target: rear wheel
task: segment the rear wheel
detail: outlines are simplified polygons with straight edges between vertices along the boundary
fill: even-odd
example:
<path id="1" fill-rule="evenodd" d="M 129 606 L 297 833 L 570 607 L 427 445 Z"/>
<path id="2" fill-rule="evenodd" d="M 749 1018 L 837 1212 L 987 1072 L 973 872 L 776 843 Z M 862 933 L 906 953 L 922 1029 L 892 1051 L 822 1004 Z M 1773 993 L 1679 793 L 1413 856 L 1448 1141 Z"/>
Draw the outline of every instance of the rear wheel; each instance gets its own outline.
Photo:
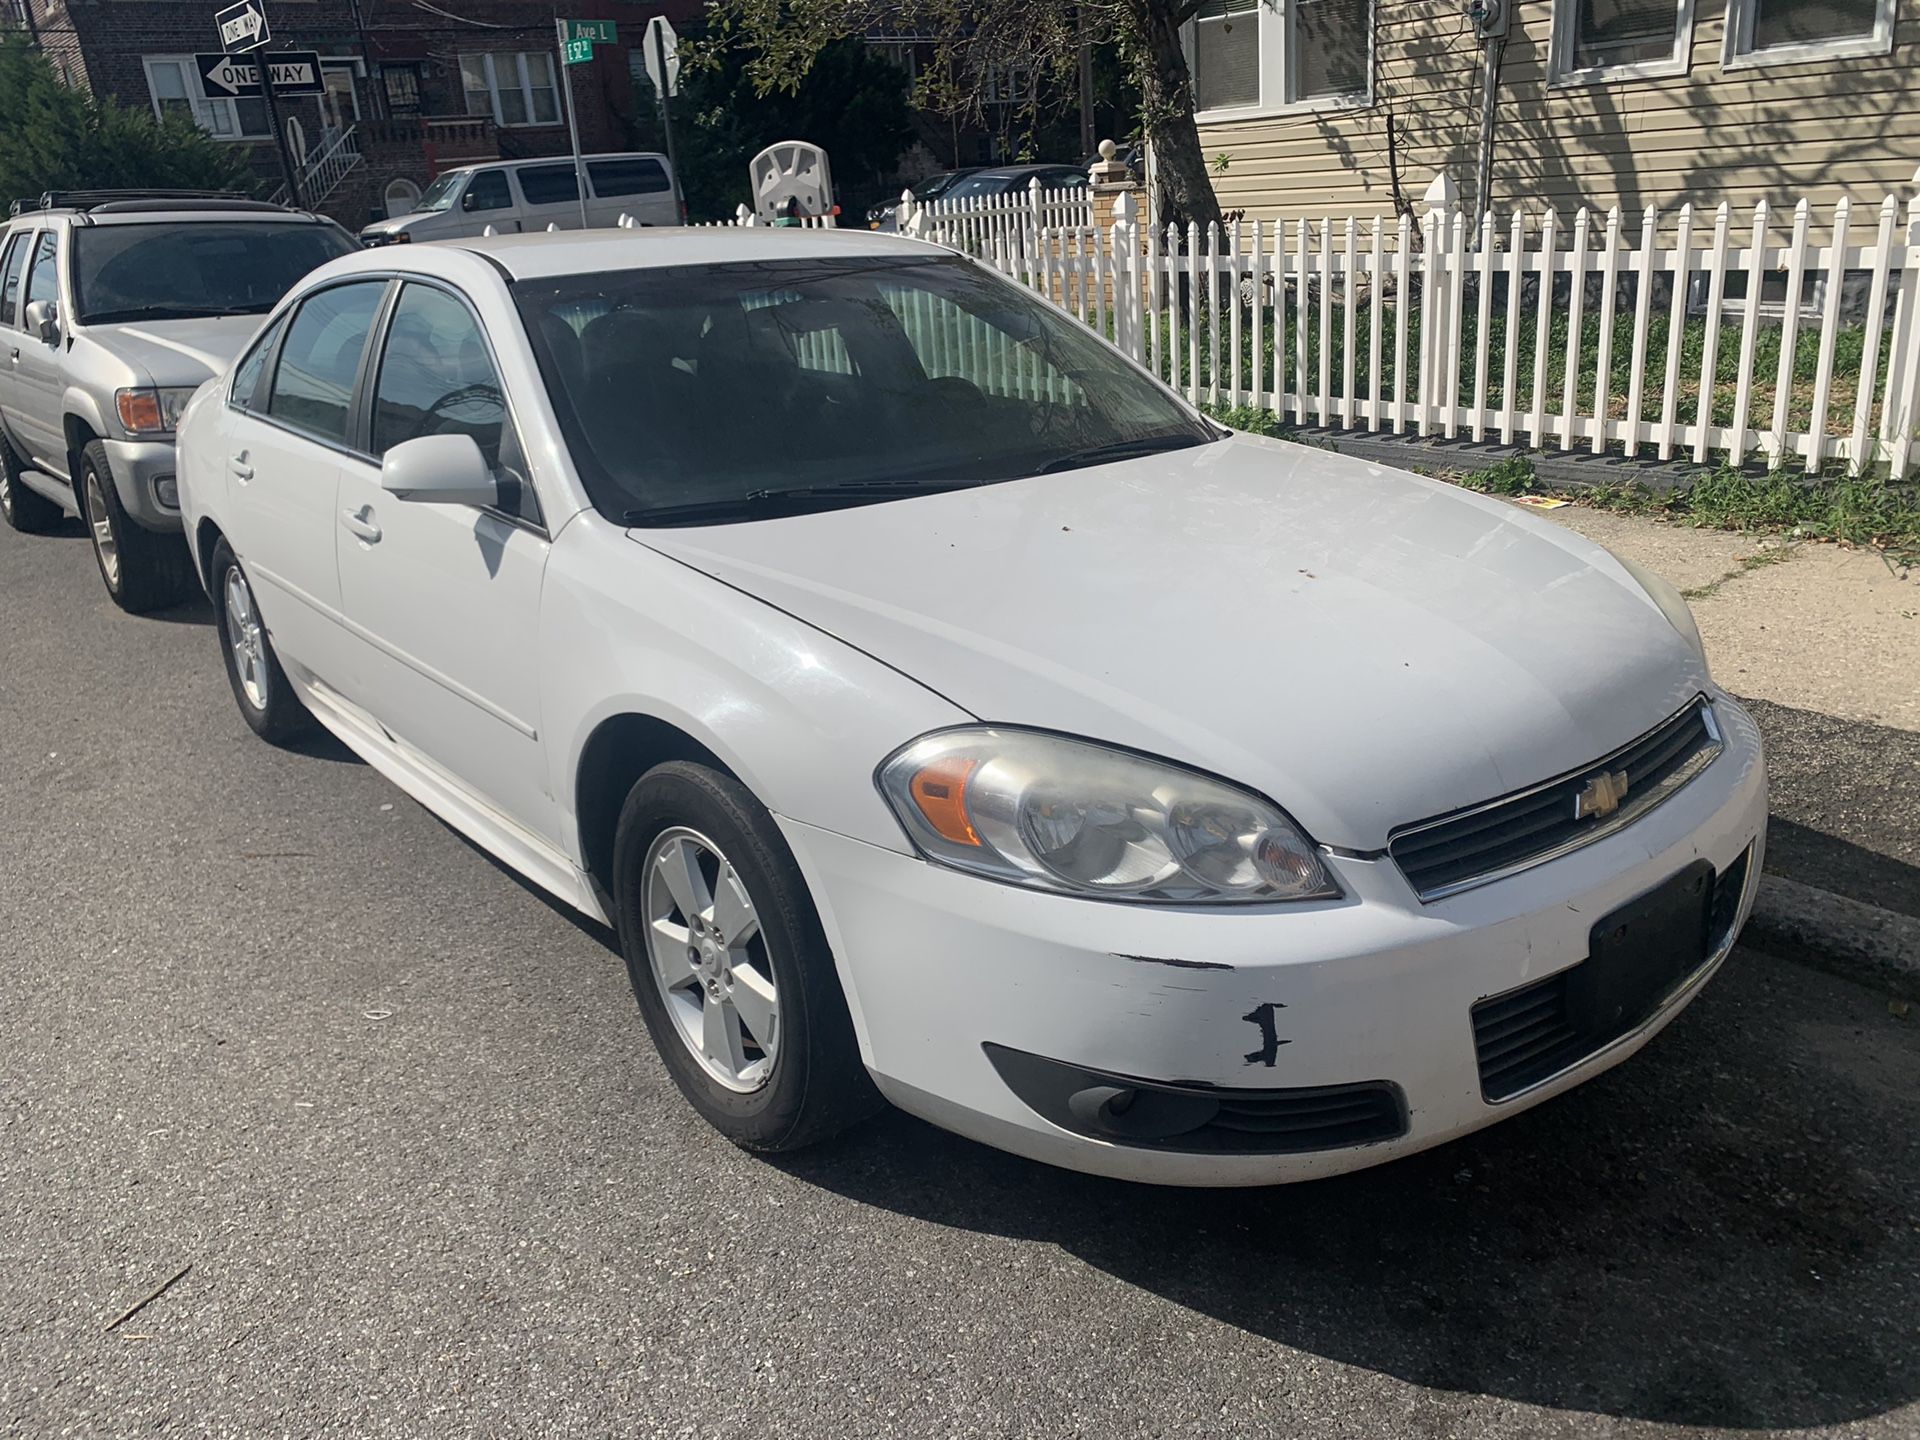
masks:
<path id="1" fill-rule="evenodd" d="M 27 487 L 21 476 L 26 466 L 5 436 L 0 433 L 0 516 L 10 528 L 22 533 L 43 533 L 54 527 L 62 517 L 62 508 Z"/>
<path id="2" fill-rule="evenodd" d="M 278 745 L 296 737 L 311 727 L 311 716 L 292 689 L 274 651 L 244 571 L 225 539 L 217 542 L 211 560 L 212 594 L 224 662 L 236 703 L 249 726 L 264 739 Z"/>
<path id="3" fill-rule="evenodd" d="M 862 1063 L 833 960 L 803 879 L 768 811 L 736 780 L 707 767 L 673 761 L 647 772 L 630 792 L 620 818 L 615 847 L 615 913 L 632 988 L 658 1051 L 682 1093 L 709 1123 L 741 1147 L 762 1152 L 788 1151 L 822 1140 L 872 1112 L 880 1103 Z"/>
<path id="4" fill-rule="evenodd" d="M 150 532 L 131 518 L 120 500 L 103 441 L 89 442 L 82 454 L 76 490 L 101 576 L 114 602 L 130 614 L 143 614 L 175 604 L 187 598 L 192 582 L 191 562 L 183 536 Z"/>

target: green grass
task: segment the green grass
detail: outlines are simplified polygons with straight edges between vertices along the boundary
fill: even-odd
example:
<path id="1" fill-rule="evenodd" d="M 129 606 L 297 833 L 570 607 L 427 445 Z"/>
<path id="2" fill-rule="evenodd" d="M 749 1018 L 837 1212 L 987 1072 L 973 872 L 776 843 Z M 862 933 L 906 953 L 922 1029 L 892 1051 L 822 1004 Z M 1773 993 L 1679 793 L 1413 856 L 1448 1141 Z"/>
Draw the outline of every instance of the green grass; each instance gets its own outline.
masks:
<path id="1" fill-rule="evenodd" d="M 1884 550 L 1904 563 L 1920 562 L 1920 487 L 1912 483 L 1895 484 L 1878 477 L 1833 477 L 1810 480 L 1797 472 L 1774 472 L 1758 476 L 1726 468 L 1703 473 L 1688 485 L 1658 493 L 1636 482 L 1597 487 L 1579 498 L 1596 507 L 1625 513 L 1658 515 L 1681 523 L 1726 530 L 1786 534 Z"/>

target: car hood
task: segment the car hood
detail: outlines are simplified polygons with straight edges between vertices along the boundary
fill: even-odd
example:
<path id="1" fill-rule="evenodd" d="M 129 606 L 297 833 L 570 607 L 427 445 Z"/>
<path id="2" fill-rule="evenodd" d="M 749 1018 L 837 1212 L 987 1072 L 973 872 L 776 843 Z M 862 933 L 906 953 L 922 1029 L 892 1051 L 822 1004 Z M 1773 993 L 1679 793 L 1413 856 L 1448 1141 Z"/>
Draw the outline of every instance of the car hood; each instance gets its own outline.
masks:
<path id="1" fill-rule="evenodd" d="M 634 539 L 802 618 L 926 684 L 985 721 L 1062 731 L 1171 758 L 1255 788 L 1282 805 L 1322 843 L 1375 852 L 1394 826 L 1474 804 L 1588 763 L 1653 727 L 1708 684 L 1703 663 L 1609 552 L 1526 512 L 1437 482 L 1300 446 L 1239 436 L 1195 449 L 1008 483 L 820 514 L 697 529 L 633 531 Z"/>
<path id="2" fill-rule="evenodd" d="M 195 386 L 222 372 L 262 324 L 265 315 L 242 315 L 159 321 L 146 321 L 89 327 L 87 337 L 129 365 L 146 372 L 152 384 L 160 386 Z"/>

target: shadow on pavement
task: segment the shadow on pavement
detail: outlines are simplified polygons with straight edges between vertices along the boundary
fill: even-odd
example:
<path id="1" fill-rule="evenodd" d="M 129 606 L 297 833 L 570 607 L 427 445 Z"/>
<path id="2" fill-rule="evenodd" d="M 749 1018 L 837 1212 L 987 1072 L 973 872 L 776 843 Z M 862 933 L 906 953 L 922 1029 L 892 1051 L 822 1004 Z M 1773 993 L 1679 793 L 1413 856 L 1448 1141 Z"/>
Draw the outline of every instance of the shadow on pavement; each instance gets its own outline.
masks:
<path id="1" fill-rule="evenodd" d="M 1092 1179 L 1012 1158 L 891 1113 L 829 1147 L 782 1162 L 793 1175 L 864 1203 L 944 1225 L 1058 1245 L 1090 1266 L 1221 1322 L 1315 1355 L 1441 1390 L 1498 1396 L 1549 1407 L 1696 1426 L 1813 1426 L 1879 1415 L 1920 1397 L 1920 1285 L 1912 1262 L 1920 1216 L 1916 1139 L 1920 1061 L 1912 1028 L 1890 1019 L 1878 997 L 1742 951 L 1695 1007 L 1634 1061 L 1579 1090 L 1475 1137 L 1372 1171 L 1309 1185 L 1256 1191 L 1173 1191 Z"/>

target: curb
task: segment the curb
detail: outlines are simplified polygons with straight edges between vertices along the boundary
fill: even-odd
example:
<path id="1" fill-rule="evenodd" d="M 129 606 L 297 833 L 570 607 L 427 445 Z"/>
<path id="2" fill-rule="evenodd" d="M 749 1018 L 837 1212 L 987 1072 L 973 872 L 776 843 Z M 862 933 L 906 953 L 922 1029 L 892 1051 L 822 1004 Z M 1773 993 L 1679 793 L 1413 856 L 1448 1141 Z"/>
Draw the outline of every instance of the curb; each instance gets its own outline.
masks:
<path id="1" fill-rule="evenodd" d="M 1756 949 L 1802 962 L 1905 999 L 1920 999 L 1920 919 L 1876 907 L 1772 874 L 1763 874 L 1753 908 L 1740 940 Z"/>

